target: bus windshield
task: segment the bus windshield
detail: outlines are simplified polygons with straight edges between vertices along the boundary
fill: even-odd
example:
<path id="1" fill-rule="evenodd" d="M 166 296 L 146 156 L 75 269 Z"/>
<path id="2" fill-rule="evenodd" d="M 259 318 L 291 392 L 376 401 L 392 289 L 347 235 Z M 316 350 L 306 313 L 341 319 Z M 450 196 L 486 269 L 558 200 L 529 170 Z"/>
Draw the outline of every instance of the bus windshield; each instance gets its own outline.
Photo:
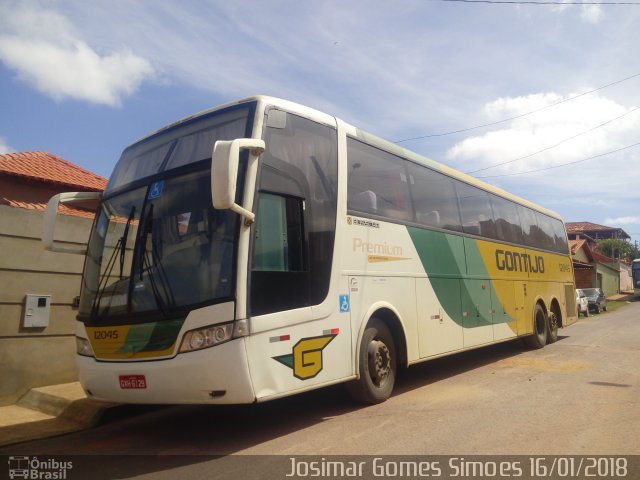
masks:
<path id="1" fill-rule="evenodd" d="M 204 116 L 171 128 L 167 131 L 161 131 L 126 148 L 116 166 L 105 191 L 107 195 L 137 181 L 154 175 L 160 172 L 178 168 L 210 158 L 213 146 L 217 140 L 229 140 L 249 136 L 249 123 L 252 113 L 252 105 L 238 107 Z"/>
<path id="2" fill-rule="evenodd" d="M 214 210 L 211 203 L 210 164 L 212 148 L 216 141 L 250 136 L 255 105 L 248 103 L 204 113 L 169 126 L 127 147 L 118 162 L 110 179 L 89 241 L 78 318 L 90 325 L 145 322 L 185 316 L 191 308 L 230 300 L 233 296 L 233 262 L 238 220 L 231 212 Z"/>
<path id="3" fill-rule="evenodd" d="M 90 324 L 105 323 L 116 318 L 125 318 L 131 324 L 133 316 L 142 320 L 173 318 L 188 307 L 229 300 L 233 293 L 233 256 L 236 234 L 237 216 L 228 211 L 219 211 L 212 208 L 209 169 L 152 182 L 108 199 L 102 204 L 89 244 L 79 316 Z"/>

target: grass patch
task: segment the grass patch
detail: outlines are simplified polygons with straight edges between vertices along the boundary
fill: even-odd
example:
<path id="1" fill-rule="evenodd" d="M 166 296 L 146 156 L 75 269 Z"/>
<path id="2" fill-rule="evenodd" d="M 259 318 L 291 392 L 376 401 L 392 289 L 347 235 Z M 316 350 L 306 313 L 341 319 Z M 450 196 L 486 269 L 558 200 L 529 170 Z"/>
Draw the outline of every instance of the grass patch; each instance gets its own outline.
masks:
<path id="1" fill-rule="evenodd" d="M 622 307 L 623 306 L 628 304 L 628 302 L 624 301 L 608 301 L 607 304 L 607 311 L 605 312 L 600 312 L 602 313 L 606 313 L 614 311 Z"/>

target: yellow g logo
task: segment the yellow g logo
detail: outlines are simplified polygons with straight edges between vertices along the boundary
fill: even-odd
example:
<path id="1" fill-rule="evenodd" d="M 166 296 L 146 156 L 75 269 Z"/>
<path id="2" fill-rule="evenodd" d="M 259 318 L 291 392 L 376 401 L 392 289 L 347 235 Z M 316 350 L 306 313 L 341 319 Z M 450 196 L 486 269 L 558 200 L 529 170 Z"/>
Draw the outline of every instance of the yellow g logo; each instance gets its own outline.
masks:
<path id="1" fill-rule="evenodd" d="M 335 334 L 321 336 L 302 339 L 294 346 L 292 354 L 273 357 L 273 359 L 292 369 L 295 377 L 301 380 L 305 380 L 313 378 L 318 375 L 323 368 L 323 349 L 335 338 Z"/>

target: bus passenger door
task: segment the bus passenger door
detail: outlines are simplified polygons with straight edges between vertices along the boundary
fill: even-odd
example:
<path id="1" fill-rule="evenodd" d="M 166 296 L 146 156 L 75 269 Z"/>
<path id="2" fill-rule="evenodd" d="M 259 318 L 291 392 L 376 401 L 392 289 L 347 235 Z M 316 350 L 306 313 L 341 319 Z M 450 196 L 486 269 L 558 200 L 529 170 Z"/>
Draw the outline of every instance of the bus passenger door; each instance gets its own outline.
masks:
<path id="1" fill-rule="evenodd" d="M 461 284 L 462 288 L 462 311 L 463 323 L 464 347 L 468 347 L 485 344 L 492 342 L 494 338 L 491 293 L 491 282 L 488 280 L 464 279 Z"/>

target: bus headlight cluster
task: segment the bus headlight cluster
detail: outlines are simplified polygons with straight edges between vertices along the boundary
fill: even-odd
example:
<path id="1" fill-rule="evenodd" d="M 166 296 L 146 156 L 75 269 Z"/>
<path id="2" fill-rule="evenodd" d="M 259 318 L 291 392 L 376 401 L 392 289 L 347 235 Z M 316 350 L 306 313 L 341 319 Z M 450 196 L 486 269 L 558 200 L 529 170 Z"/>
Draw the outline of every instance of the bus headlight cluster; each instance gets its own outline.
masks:
<path id="1" fill-rule="evenodd" d="M 248 333 L 248 325 L 246 320 L 214 325 L 209 326 L 189 331 L 183 337 L 179 351 L 181 353 L 194 351 L 211 347 L 221 344 L 238 337 L 246 336 Z"/>
<path id="2" fill-rule="evenodd" d="M 90 357 L 95 357 L 95 356 L 90 343 L 88 339 L 76 336 L 76 351 L 78 355 Z"/>

